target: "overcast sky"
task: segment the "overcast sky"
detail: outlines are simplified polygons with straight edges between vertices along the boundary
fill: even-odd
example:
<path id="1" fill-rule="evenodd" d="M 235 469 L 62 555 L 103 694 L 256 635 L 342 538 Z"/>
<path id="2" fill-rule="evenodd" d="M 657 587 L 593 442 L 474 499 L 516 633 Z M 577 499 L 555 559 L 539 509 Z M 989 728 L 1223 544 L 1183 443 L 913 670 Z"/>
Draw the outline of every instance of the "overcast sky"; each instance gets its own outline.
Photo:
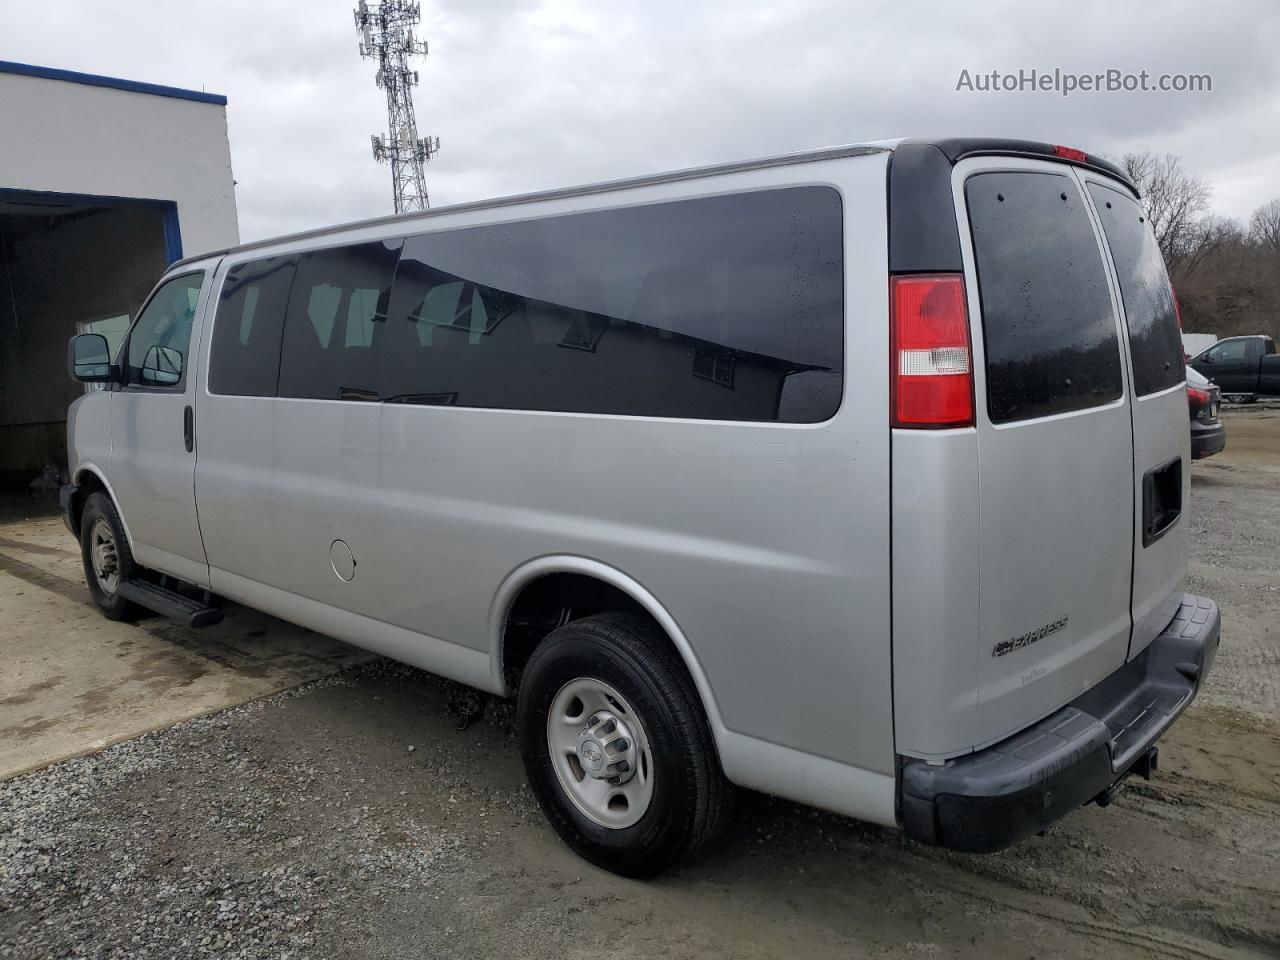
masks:
<path id="1" fill-rule="evenodd" d="M 1176 153 L 1190 171 L 1212 182 L 1216 212 L 1241 218 L 1280 193 L 1280 2 L 1227 0 L 1131 5 L 1083 0 L 1044 8 L 1027 2 L 859 3 L 824 0 L 648 0 L 624 4 L 606 0 L 426 0 L 419 35 L 430 43 L 416 96 L 419 132 L 440 136 L 442 152 L 427 168 L 432 205 L 855 141 L 904 136 L 993 135 L 1041 139 L 1114 155 L 1131 149 Z M 225 93 L 243 240 L 390 212 L 389 172 L 370 159 L 369 134 L 385 129 L 385 104 L 370 61 L 360 60 L 349 0 L 74 1 L 0 12 L 0 58 Z M 1211 74 L 1212 93 L 957 93 L 960 74 L 1056 68 L 1081 74 L 1105 70 Z"/>

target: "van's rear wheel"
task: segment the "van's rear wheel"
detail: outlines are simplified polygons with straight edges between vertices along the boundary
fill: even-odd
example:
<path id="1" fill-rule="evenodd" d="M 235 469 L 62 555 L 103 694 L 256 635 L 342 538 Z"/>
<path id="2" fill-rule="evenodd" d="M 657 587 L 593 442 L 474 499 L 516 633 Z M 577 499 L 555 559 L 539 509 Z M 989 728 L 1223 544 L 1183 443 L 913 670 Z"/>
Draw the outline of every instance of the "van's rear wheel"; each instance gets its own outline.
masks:
<path id="1" fill-rule="evenodd" d="M 108 495 L 97 491 L 89 497 L 82 514 L 81 525 L 82 558 L 88 587 L 94 603 L 111 620 L 134 620 L 144 611 L 118 594 L 120 584 L 134 575 L 135 567 L 127 539 L 114 504 Z"/>
<path id="2" fill-rule="evenodd" d="M 653 624 L 632 614 L 605 614 L 574 621 L 554 631 L 535 651 L 524 672 L 519 695 L 518 718 L 523 758 L 531 787 L 546 816 L 564 841 L 587 860 L 614 872 L 633 877 L 650 877 L 693 855 L 720 831 L 730 811 L 731 789 L 721 771 L 710 730 L 690 678 Z"/>

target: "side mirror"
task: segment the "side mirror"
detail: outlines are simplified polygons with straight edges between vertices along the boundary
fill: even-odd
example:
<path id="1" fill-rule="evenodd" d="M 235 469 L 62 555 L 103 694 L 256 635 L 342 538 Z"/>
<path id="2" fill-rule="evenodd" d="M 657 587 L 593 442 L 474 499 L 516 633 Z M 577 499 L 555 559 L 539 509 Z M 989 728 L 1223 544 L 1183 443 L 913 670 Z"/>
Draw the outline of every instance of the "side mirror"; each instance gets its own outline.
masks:
<path id="1" fill-rule="evenodd" d="M 1212 364 L 1214 362 L 1214 358 L 1210 354 L 1205 354 L 1197 358 L 1195 362 L 1200 363 Z"/>
<path id="2" fill-rule="evenodd" d="M 176 385 L 180 382 L 182 374 L 183 356 L 179 351 L 169 347 L 154 344 L 146 353 L 139 375 L 141 382 L 153 385 L 168 386 Z"/>
<path id="3" fill-rule="evenodd" d="M 110 382 L 112 378 L 110 349 L 106 338 L 100 334 L 89 333 L 73 336 L 68 343 L 68 365 L 70 374 L 73 379 L 86 383 L 97 383 Z"/>

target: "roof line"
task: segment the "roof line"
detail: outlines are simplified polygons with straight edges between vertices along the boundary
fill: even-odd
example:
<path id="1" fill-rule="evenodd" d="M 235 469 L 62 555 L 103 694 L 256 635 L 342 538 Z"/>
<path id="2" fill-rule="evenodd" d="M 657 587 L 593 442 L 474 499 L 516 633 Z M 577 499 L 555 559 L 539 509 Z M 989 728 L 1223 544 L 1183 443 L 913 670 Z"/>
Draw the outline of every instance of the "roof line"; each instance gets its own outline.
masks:
<path id="1" fill-rule="evenodd" d="M 0 60 L 0 73 L 4 73 L 64 81 L 78 84 L 116 89 L 125 91 L 226 106 L 227 98 L 222 95 L 75 71 L 9 61 Z"/>
<path id="2" fill-rule="evenodd" d="M 170 269 L 189 263 L 228 254 L 320 237 L 348 230 L 418 221 L 454 213 L 493 209 L 549 200 L 571 198 L 640 187 L 766 168 L 848 157 L 891 152 L 892 147 L 882 142 L 836 146 L 751 160 L 696 167 L 667 172 L 469 202 L 327 226 L 208 251 L 171 264 Z"/>

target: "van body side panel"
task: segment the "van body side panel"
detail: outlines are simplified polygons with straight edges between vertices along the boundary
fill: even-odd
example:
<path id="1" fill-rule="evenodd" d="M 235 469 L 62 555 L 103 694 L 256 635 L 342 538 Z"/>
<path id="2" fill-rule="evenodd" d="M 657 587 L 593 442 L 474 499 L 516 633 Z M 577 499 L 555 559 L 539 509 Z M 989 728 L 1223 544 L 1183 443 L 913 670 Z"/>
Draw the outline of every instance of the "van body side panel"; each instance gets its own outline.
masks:
<path id="1" fill-rule="evenodd" d="M 275 525 L 270 506 L 274 490 L 273 477 L 276 432 L 274 410 L 276 399 L 232 396 L 211 396 L 201 391 L 196 410 L 200 434 L 196 479 L 197 506 L 214 591 L 228 594 L 219 582 L 220 570 L 264 584 L 278 584 L 283 580 Z"/>
<path id="2" fill-rule="evenodd" d="M 974 555 L 982 527 L 979 505 L 978 442 L 974 429 L 939 431 L 893 430 L 892 529 L 895 738 L 899 754 L 927 759 L 964 752 L 980 739 L 978 710 L 979 670 L 968 638 L 979 635 L 979 566 Z"/>
<path id="3" fill-rule="evenodd" d="M 219 569 L 210 568 L 214 589 L 222 596 L 290 622 L 485 691 L 498 693 L 489 670 L 489 658 L 481 653 L 404 629 L 341 607 L 323 603 Z"/>
<path id="4" fill-rule="evenodd" d="M 375 558 L 384 552 L 379 535 L 389 506 L 379 487 L 379 404 L 328 400 L 276 398 L 273 409 L 275 440 L 270 503 L 271 529 L 277 566 L 273 585 L 294 594 L 377 619 L 397 622 L 381 602 Z M 336 574 L 332 554 L 343 549 L 340 540 L 351 552 L 355 572 L 348 581 Z"/>
<path id="5" fill-rule="evenodd" d="M 76 398 L 69 407 L 67 419 L 68 431 L 68 457 L 71 481 L 78 485 L 84 484 L 87 473 L 93 473 L 108 483 L 111 454 L 111 405 L 114 394 L 110 389 L 93 389 Z"/>
<path id="6" fill-rule="evenodd" d="M 846 308 L 844 397 L 833 419 L 811 424 L 687 420 L 385 403 L 381 405 L 379 503 L 371 532 L 377 545 L 358 573 L 370 583 L 370 602 L 391 624 L 487 652 L 497 628 L 488 622 L 495 592 L 511 573 L 539 555 L 581 556 L 606 564 L 639 583 L 662 604 L 689 640 L 728 731 L 891 777 L 893 770 L 889 625 L 888 435 L 887 330 L 885 155 L 872 155 L 534 204 L 515 212 L 530 217 L 808 183 L 833 185 L 842 194 Z M 511 209 L 437 219 L 439 229 L 510 219 Z M 758 785 L 748 766 L 728 760 L 725 772 L 747 785 Z"/>

